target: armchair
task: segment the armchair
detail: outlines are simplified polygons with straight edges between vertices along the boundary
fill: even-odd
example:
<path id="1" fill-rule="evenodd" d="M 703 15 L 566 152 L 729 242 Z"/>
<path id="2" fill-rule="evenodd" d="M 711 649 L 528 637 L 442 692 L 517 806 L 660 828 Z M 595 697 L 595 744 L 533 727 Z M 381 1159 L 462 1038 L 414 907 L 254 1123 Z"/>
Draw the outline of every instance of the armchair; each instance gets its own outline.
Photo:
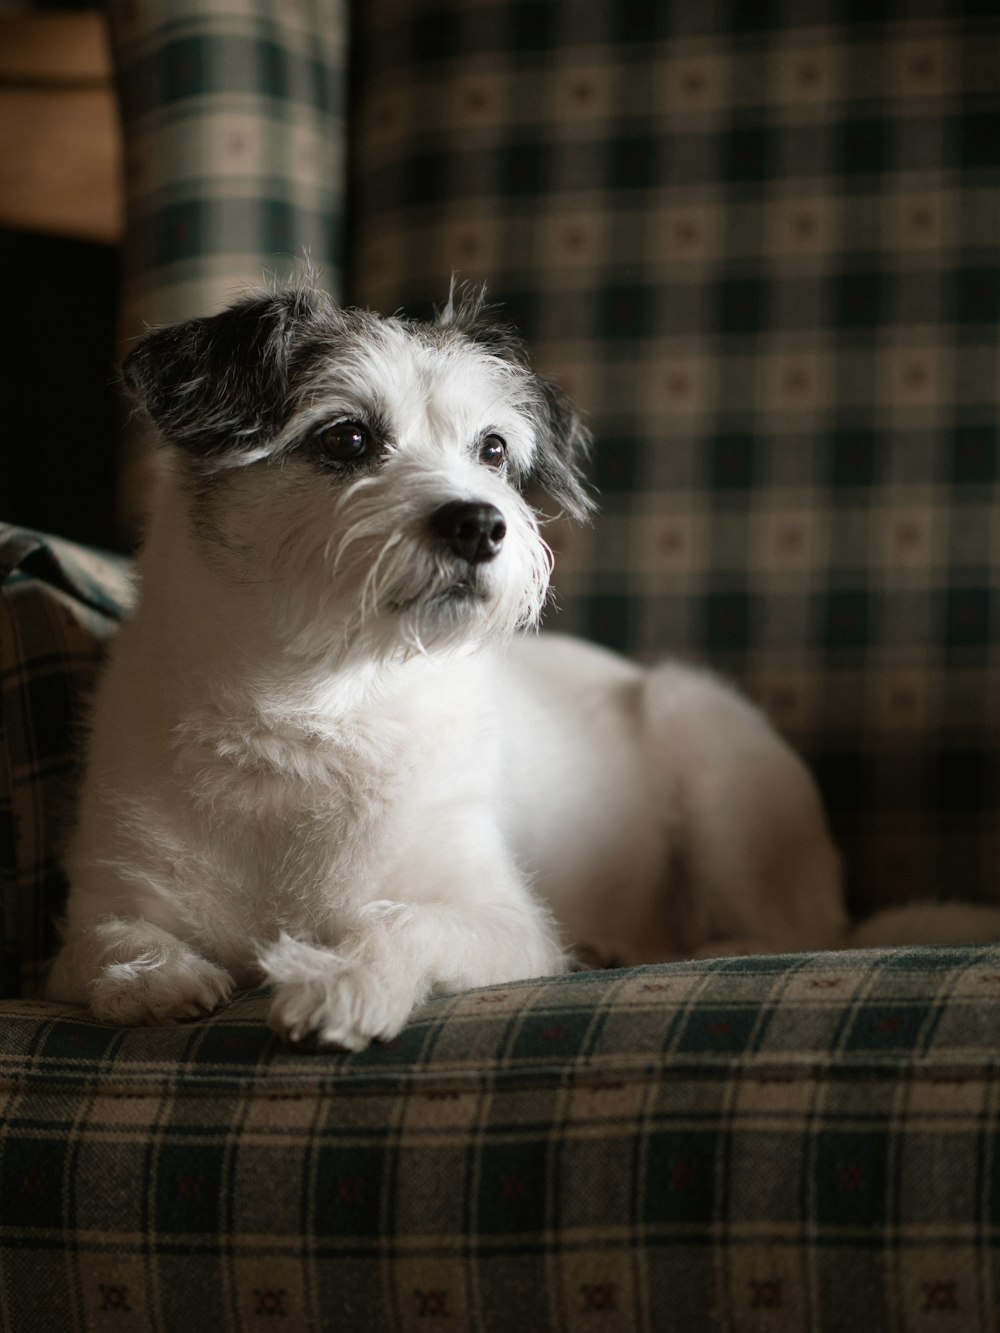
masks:
<path id="1" fill-rule="evenodd" d="M 603 514 L 591 530 L 554 526 L 560 625 L 646 658 L 666 651 L 713 662 L 759 700 L 815 766 L 847 864 L 850 904 L 858 912 L 915 897 L 1000 898 L 1000 716 L 998 712 L 997 331 L 1000 308 L 999 23 L 989 6 L 925 1 L 906 10 L 814 0 L 795 6 L 542 0 L 375 0 L 347 11 L 337 0 L 206 5 L 111 4 L 127 159 L 122 331 L 208 311 L 245 283 L 308 252 L 344 300 L 417 310 L 446 293 L 451 270 L 487 281 L 551 374 L 592 412 Z M 0 1005 L 0 1329 L 385 1329 L 760 1331 L 995 1330 L 1000 1324 L 1000 947 L 946 947 L 741 958 L 572 974 L 430 1000 L 396 1040 L 352 1056 L 284 1048 L 266 1028 L 264 992 L 245 993 L 207 1020 L 161 1029 L 116 1029 L 36 995 L 63 889 L 57 859 L 88 682 L 130 598 L 127 563 L 46 535 L 0 528 L 0 824 L 4 1001 Z M 123 485 L 141 497 L 140 441 Z"/>

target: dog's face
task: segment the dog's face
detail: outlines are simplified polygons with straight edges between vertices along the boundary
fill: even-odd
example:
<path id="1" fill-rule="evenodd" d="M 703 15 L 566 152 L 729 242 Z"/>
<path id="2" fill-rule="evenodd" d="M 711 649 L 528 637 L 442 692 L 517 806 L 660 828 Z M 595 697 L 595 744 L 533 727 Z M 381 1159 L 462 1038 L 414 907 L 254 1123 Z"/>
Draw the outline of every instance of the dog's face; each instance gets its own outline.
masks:
<path id="1" fill-rule="evenodd" d="M 322 293 L 299 288 L 249 298 L 219 315 L 155 331 L 129 353 L 123 374 L 179 460 L 193 530 L 207 558 L 236 584 L 261 588 L 285 641 L 311 652 L 326 633 L 333 651 L 387 657 L 510 632 L 538 620 L 547 590 L 550 561 L 535 515 L 518 492 L 525 479 L 535 476 L 565 511 L 579 518 L 591 508 L 579 475 L 588 436 L 561 393 L 532 372 L 518 341 L 481 321 L 479 300 L 449 304 L 433 325 L 338 308 Z"/>

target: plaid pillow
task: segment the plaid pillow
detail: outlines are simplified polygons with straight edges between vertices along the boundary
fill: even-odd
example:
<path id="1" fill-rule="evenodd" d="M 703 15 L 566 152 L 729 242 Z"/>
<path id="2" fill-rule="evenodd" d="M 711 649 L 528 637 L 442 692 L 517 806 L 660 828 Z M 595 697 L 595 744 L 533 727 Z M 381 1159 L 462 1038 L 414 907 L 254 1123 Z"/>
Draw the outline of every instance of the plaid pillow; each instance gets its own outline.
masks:
<path id="1" fill-rule="evenodd" d="M 82 703 L 104 649 L 130 600 L 127 561 L 0 523 L 0 875 L 3 879 L 0 907 L 0 995 L 34 994 L 54 945 L 53 919 L 66 889 L 57 860 L 70 814 L 79 746 Z"/>
<path id="2" fill-rule="evenodd" d="M 922 894 L 997 897 L 1000 884 L 1000 722 L 995 685 L 1000 648 L 1000 562 L 997 558 L 997 366 L 1000 291 L 1000 17 L 995 5 L 929 0 L 904 8 L 815 0 L 791 6 L 626 0 L 385 1 L 358 6 L 353 38 L 359 78 L 352 156 L 355 245 L 348 295 L 383 309 L 441 300 L 453 269 L 488 286 L 536 347 L 539 363 L 593 413 L 603 514 L 592 531 L 554 531 L 561 626 L 646 657 L 670 653 L 709 661 L 748 689 L 815 764 L 845 850 L 856 905 Z"/>

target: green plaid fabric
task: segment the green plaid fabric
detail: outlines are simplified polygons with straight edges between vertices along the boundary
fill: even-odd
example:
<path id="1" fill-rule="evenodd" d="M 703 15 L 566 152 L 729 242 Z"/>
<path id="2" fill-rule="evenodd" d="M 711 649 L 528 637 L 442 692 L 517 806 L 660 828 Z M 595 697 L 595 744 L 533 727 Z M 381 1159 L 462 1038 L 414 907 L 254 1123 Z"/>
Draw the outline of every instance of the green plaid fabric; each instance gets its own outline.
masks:
<path id="1" fill-rule="evenodd" d="M 996 1333 L 1000 1284 L 996 1030 L 1000 1024 L 1000 949 L 877 952 L 671 965 L 497 987 L 428 1003 L 396 1041 L 350 1057 L 289 1052 L 265 1029 L 266 996 L 248 993 L 211 1020 L 163 1029 L 119 1031 L 45 1003 L 9 1005 L 0 1011 L 0 1323 L 8 1330 L 254 1330 L 264 1326 L 396 1333 L 438 1327 L 481 1333 L 599 1330 L 699 1333 L 775 1330 Z"/>
<path id="2" fill-rule="evenodd" d="M 551 0 L 389 0 L 358 5 L 353 40 L 359 70 L 353 154 L 354 245 L 348 295 L 381 309 L 440 301 L 453 270 L 488 286 L 536 347 L 538 362 L 591 411 L 603 514 L 591 531 L 556 531 L 560 625 L 645 657 L 673 653 L 710 662 L 746 687 L 816 766 L 846 855 L 855 903 L 934 894 L 995 897 L 1000 879 L 1000 718 L 995 680 L 1000 659 L 997 538 L 997 366 L 1000 301 L 1000 15 L 995 4 L 917 0 L 906 5 L 806 0 L 794 4 Z"/>
<path id="3" fill-rule="evenodd" d="M 332 293 L 340 290 L 343 258 L 342 214 L 345 160 L 346 0 L 266 0 L 221 4 L 203 0 L 110 0 L 107 6 L 116 63 L 124 147 L 125 209 L 120 326 L 122 339 L 135 338 L 147 327 L 213 313 L 247 288 L 270 278 L 285 279 L 308 258 Z M 150 443 L 144 423 L 135 418 L 127 426 L 120 485 L 120 510 L 125 527 L 140 528 L 152 479 Z"/>
<path id="4" fill-rule="evenodd" d="M 308 252 L 334 292 L 341 277 L 346 25 L 343 0 L 306 0 L 296 4 L 259 0 L 253 4 L 112 0 L 108 7 L 114 45 L 124 135 L 126 200 L 122 327 L 128 337 L 146 326 L 207 314 L 231 300 L 242 285 L 260 283 L 267 269 L 282 276 Z"/>
<path id="5" fill-rule="evenodd" d="M 83 701 L 109 636 L 113 633 L 130 598 L 127 561 L 0 523 L 0 995 L 34 994 L 42 969 L 54 946 L 53 919 L 66 889 L 57 861 L 72 802 Z"/>

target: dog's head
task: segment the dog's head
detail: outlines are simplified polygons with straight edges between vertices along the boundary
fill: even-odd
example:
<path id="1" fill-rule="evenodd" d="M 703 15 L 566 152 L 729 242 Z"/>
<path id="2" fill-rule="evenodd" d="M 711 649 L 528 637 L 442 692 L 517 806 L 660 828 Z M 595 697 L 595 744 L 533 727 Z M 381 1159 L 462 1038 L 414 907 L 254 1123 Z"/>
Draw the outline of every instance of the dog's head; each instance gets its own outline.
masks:
<path id="1" fill-rule="evenodd" d="M 320 291 L 298 287 L 250 296 L 219 315 L 153 331 L 132 350 L 123 366 L 125 380 L 176 455 L 196 539 L 214 565 L 236 582 L 268 589 L 286 633 L 306 645 L 331 633 L 344 651 L 358 649 L 381 656 L 507 632 L 537 622 L 545 599 L 551 561 L 534 513 L 519 492 L 534 477 L 568 515 L 583 517 L 591 507 L 579 472 L 588 446 L 587 432 L 561 392 L 533 372 L 520 342 L 483 318 L 481 297 L 451 300 L 432 324 L 338 308 Z"/>

